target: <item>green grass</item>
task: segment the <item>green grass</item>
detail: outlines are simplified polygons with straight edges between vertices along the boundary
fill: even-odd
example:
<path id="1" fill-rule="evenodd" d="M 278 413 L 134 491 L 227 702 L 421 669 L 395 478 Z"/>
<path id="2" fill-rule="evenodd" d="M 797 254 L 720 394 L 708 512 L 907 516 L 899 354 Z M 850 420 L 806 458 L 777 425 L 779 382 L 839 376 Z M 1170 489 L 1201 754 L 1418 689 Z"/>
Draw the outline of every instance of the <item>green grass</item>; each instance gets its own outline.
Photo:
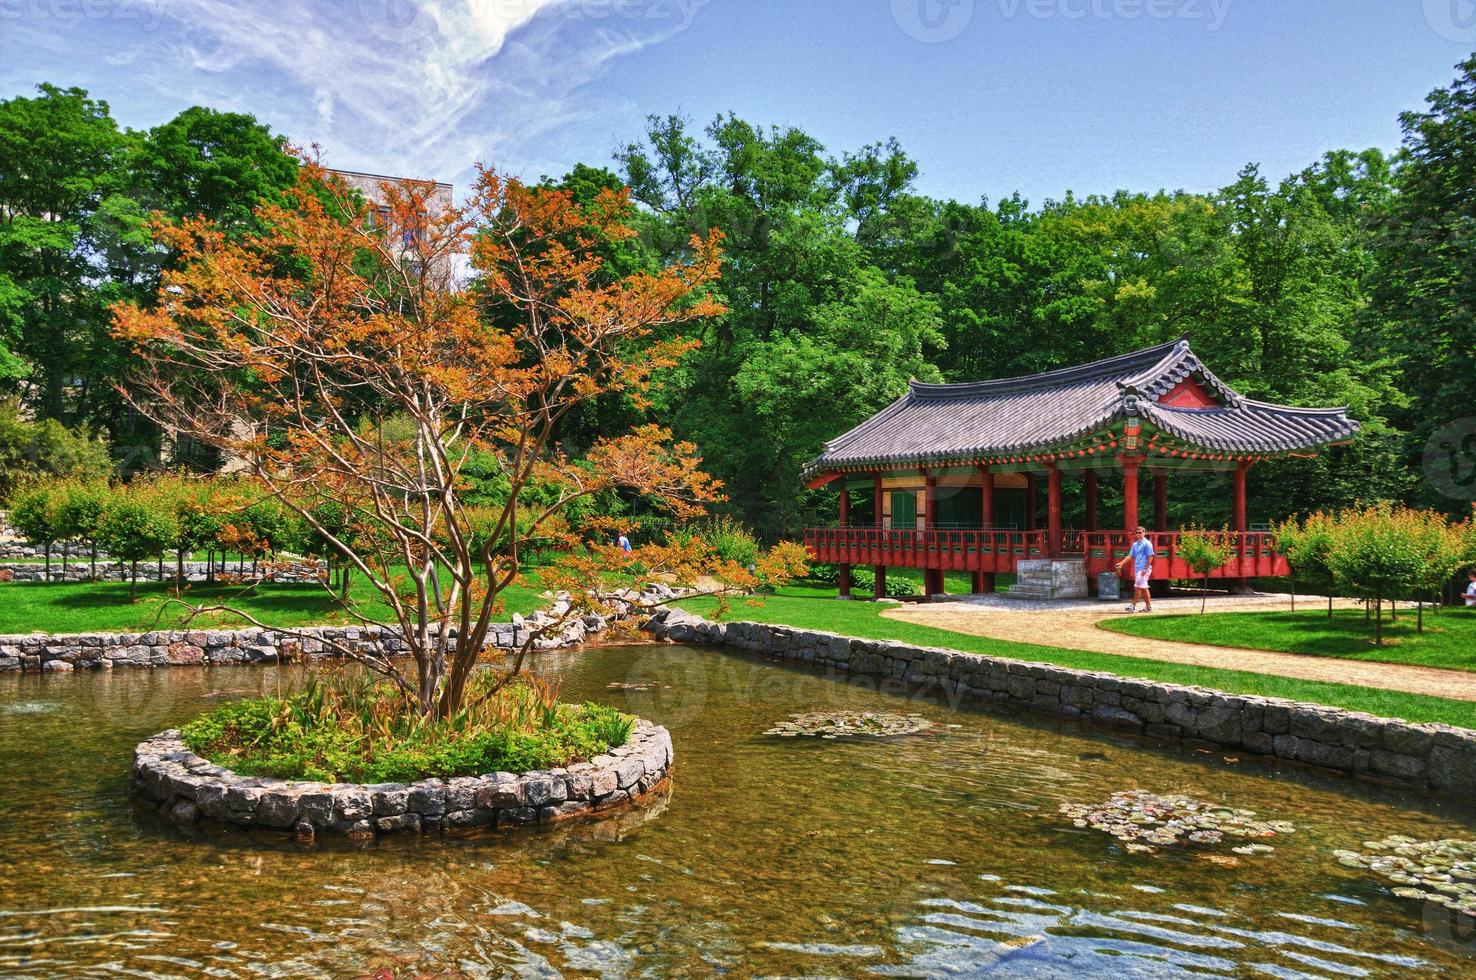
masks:
<path id="1" fill-rule="evenodd" d="M 1330 620 L 1324 607 L 1309 610 L 1240 612 L 1123 618 L 1104 621 L 1100 627 L 1132 636 L 1353 660 L 1393 663 L 1476 671 L 1476 611 L 1448 608 L 1437 615 L 1426 611 L 1423 633 L 1417 632 L 1415 609 L 1401 609 L 1398 620 L 1392 623 L 1385 612 L 1384 646 L 1375 646 L 1374 625 L 1366 623 L 1362 610 L 1338 609 Z"/>
<path id="2" fill-rule="evenodd" d="M 1206 687 L 1234 693 L 1267 696 L 1328 705 L 1420 722 L 1439 722 L 1476 729 L 1476 703 L 1347 685 L 1277 677 L 1249 672 L 1182 665 L 1109 654 L 1073 650 L 985 638 L 882 618 L 885 605 L 861 601 L 839 601 L 833 589 L 794 585 L 764 599 L 759 607 L 736 603 L 727 618 L 821 630 L 860 638 L 884 639 L 1000 657 L 1050 663 L 1072 668 L 1106 672 L 1126 677 Z M 715 600 L 700 598 L 682 604 L 691 611 L 706 615 L 712 612 Z"/>
<path id="3" fill-rule="evenodd" d="M 173 584 L 139 582 L 137 603 L 130 603 L 128 582 L 74 583 L 13 583 L 0 585 L 0 634 L 20 633 L 134 632 L 175 628 L 183 623 L 186 610 L 173 602 Z M 186 586 L 182 601 L 194 605 L 230 605 L 271 626 L 286 627 L 348 623 L 352 620 L 320 585 L 264 583 L 253 587 L 196 584 Z M 511 586 L 502 595 L 506 617 L 515 612 L 526 614 L 545 604 L 537 584 Z M 353 579 L 352 596 L 370 618 L 389 618 L 389 608 L 361 576 Z M 193 628 L 248 626 L 243 618 L 225 612 L 201 615 L 190 623 Z"/>
<path id="4" fill-rule="evenodd" d="M 254 698 L 218 706 L 182 727 L 184 744 L 206 758 L 241 774 L 335 782 L 409 782 L 417 779 L 551 768 L 590 758 L 627 742 L 636 720 L 607 706 L 559 704 L 549 686 L 528 678 L 495 690 L 500 680 L 493 671 L 472 674 L 464 708 L 449 719 L 427 718 L 395 687 L 362 674 L 310 680 L 305 688 L 285 698 Z"/>

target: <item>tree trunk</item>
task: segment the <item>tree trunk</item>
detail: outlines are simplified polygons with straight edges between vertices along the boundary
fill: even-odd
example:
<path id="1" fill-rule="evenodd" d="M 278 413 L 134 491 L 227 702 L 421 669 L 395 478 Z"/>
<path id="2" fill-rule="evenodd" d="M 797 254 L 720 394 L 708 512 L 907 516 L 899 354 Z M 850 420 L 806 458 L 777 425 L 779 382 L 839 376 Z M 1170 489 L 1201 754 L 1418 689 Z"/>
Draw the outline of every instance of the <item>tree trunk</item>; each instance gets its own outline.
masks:
<path id="1" fill-rule="evenodd" d="M 51 542 L 46 542 L 43 547 L 44 553 L 44 571 L 46 580 L 50 581 Z"/>
<path id="2" fill-rule="evenodd" d="M 177 597 L 181 595 L 184 579 L 184 549 L 177 550 L 176 573 L 176 584 L 175 593 Z"/>
<path id="3" fill-rule="evenodd" d="M 1297 591 L 1296 581 L 1294 576 L 1289 576 L 1291 613 L 1295 613 L 1296 609 L 1296 589 Z"/>
<path id="4" fill-rule="evenodd" d="M 1208 586 L 1208 574 L 1206 573 L 1203 579 L 1203 587 L 1201 599 L 1201 615 L 1204 615 L 1206 610 Z"/>
<path id="5" fill-rule="evenodd" d="M 68 567 L 69 549 L 69 541 L 63 541 L 62 564 L 62 580 L 65 581 Z"/>
<path id="6" fill-rule="evenodd" d="M 95 582 L 97 578 L 96 565 L 97 564 L 98 546 L 95 538 L 91 543 L 90 574 L 90 578 Z"/>
<path id="7" fill-rule="evenodd" d="M 1423 634 L 1423 599 L 1421 598 L 1418 603 L 1417 610 L 1417 633 Z"/>
<path id="8" fill-rule="evenodd" d="M 137 578 L 137 569 L 138 563 L 136 559 L 131 562 L 131 577 L 130 602 L 136 602 Z"/>
<path id="9" fill-rule="evenodd" d="M 1392 598 L 1391 599 L 1391 622 L 1397 622 L 1397 600 Z"/>
<path id="10" fill-rule="evenodd" d="M 215 552 L 213 547 L 207 549 L 206 584 L 212 584 L 214 580 L 214 558 Z"/>
<path id="11" fill-rule="evenodd" d="M 1382 646 L 1382 616 L 1381 599 L 1375 599 L 1375 624 L 1376 646 Z"/>

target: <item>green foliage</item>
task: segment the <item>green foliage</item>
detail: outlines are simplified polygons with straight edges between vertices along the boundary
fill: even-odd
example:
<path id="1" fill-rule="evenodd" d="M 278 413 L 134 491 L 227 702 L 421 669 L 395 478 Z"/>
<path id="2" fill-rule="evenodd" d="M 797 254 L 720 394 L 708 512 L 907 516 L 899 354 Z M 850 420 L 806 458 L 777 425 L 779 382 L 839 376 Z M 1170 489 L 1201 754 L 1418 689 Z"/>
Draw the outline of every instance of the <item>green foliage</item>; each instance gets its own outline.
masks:
<path id="1" fill-rule="evenodd" d="M 757 562 L 761 553 L 761 546 L 752 533 L 734 518 L 724 516 L 707 520 L 693 528 L 693 532 L 710 546 L 721 560 L 734 562 L 745 567 Z"/>
<path id="2" fill-rule="evenodd" d="M 4 503 L 6 495 L 16 488 L 37 480 L 62 477 L 107 481 L 113 469 L 106 440 L 84 427 L 70 429 L 53 419 L 30 421 L 24 418 L 15 401 L 0 401 L 0 503 Z"/>
<path id="3" fill-rule="evenodd" d="M 135 562 L 159 556 L 172 547 L 178 533 L 178 525 L 172 512 L 162 509 L 154 502 L 135 495 L 123 495 L 108 508 L 102 520 L 99 535 L 105 548 L 111 555 L 124 561 Z"/>
<path id="4" fill-rule="evenodd" d="M 450 718 L 429 718 L 407 708 L 404 693 L 359 671 L 312 679 L 301 692 L 285 698 L 259 698 L 223 705 L 187 724 L 182 730 L 185 743 L 196 752 L 239 773 L 334 782 L 401 782 L 429 778 L 549 769 L 588 758 L 626 743 L 636 720 L 611 708 L 591 703 L 577 706 L 558 703 L 553 690 L 533 679 L 514 679 L 499 691 L 493 688 L 501 679 L 494 671 L 473 673 L 464 707 Z"/>
<path id="5" fill-rule="evenodd" d="M 9 517 L 10 523 L 30 542 L 49 546 L 62 537 L 62 524 L 60 512 L 61 496 L 54 484 L 37 484 L 19 493 L 13 500 Z"/>
<path id="6" fill-rule="evenodd" d="M 1201 615 L 1205 612 L 1209 573 L 1228 563 L 1234 554 L 1234 540 L 1228 529 L 1211 530 L 1192 525 L 1179 536 L 1176 555 L 1187 564 L 1191 570 L 1203 577 L 1204 590 L 1202 594 Z"/>

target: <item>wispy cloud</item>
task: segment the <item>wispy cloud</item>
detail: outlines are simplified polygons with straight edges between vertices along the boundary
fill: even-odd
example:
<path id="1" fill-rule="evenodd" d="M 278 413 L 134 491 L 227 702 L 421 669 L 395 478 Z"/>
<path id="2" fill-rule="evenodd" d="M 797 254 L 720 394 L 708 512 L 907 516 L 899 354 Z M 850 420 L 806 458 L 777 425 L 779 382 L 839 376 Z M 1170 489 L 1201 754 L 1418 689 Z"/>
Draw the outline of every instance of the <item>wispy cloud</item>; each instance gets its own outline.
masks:
<path id="1" fill-rule="evenodd" d="M 181 74 L 190 80 L 193 98 L 250 110 L 300 142 L 320 142 L 334 164 L 456 179 L 477 159 L 515 168 L 539 163 L 530 147 L 546 134 L 600 111 L 585 103 L 591 85 L 615 59 L 672 37 L 690 24 L 704 0 L 336 0 L 330 3 L 243 4 L 232 0 L 169 0 L 160 30 L 154 85 L 179 85 Z"/>

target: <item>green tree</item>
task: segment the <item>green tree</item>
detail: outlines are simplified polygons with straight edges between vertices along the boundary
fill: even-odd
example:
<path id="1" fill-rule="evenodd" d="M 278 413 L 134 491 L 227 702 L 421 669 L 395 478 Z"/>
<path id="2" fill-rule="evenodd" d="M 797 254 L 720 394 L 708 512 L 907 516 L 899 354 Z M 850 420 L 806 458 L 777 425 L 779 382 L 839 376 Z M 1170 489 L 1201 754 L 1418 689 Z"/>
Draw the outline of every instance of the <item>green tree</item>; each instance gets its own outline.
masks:
<path id="1" fill-rule="evenodd" d="M 14 496 L 8 520 L 30 543 L 42 546 L 44 550 L 46 575 L 49 580 L 51 550 L 53 545 L 61 536 L 61 523 L 59 513 L 60 500 L 55 484 L 41 483 L 32 486 Z"/>
<path id="2" fill-rule="evenodd" d="M 137 569 L 139 561 L 160 556 L 174 545 L 179 533 L 173 512 L 160 507 L 148 494 L 129 489 L 120 494 L 106 511 L 100 527 L 100 535 L 106 548 L 114 558 L 130 563 L 130 602 L 137 601 Z"/>
<path id="3" fill-rule="evenodd" d="M 1191 526 L 1182 533 L 1179 539 L 1176 553 L 1194 572 L 1202 577 L 1201 615 L 1205 614 L 1208 592 L 1209 576 L 1211 572 L 1227 564 L 1234 554 L 1233 538 L 1228 529 L 1212 530 Z"/>
<path id="4" fill-rule="evenodd" d="M 58 534 L 64 541 L 77 540 L 87 545 L 90 555 L 90 577 L 96 580 L 96 567 L 102 521 L 110 500 L 110 490 L 106 483 L 92 481 L 70 480 L 56 487 L 59 498 L 57 514 Z M 66 571 L 66 551 L 63 556 L 63 576 Z"/>

